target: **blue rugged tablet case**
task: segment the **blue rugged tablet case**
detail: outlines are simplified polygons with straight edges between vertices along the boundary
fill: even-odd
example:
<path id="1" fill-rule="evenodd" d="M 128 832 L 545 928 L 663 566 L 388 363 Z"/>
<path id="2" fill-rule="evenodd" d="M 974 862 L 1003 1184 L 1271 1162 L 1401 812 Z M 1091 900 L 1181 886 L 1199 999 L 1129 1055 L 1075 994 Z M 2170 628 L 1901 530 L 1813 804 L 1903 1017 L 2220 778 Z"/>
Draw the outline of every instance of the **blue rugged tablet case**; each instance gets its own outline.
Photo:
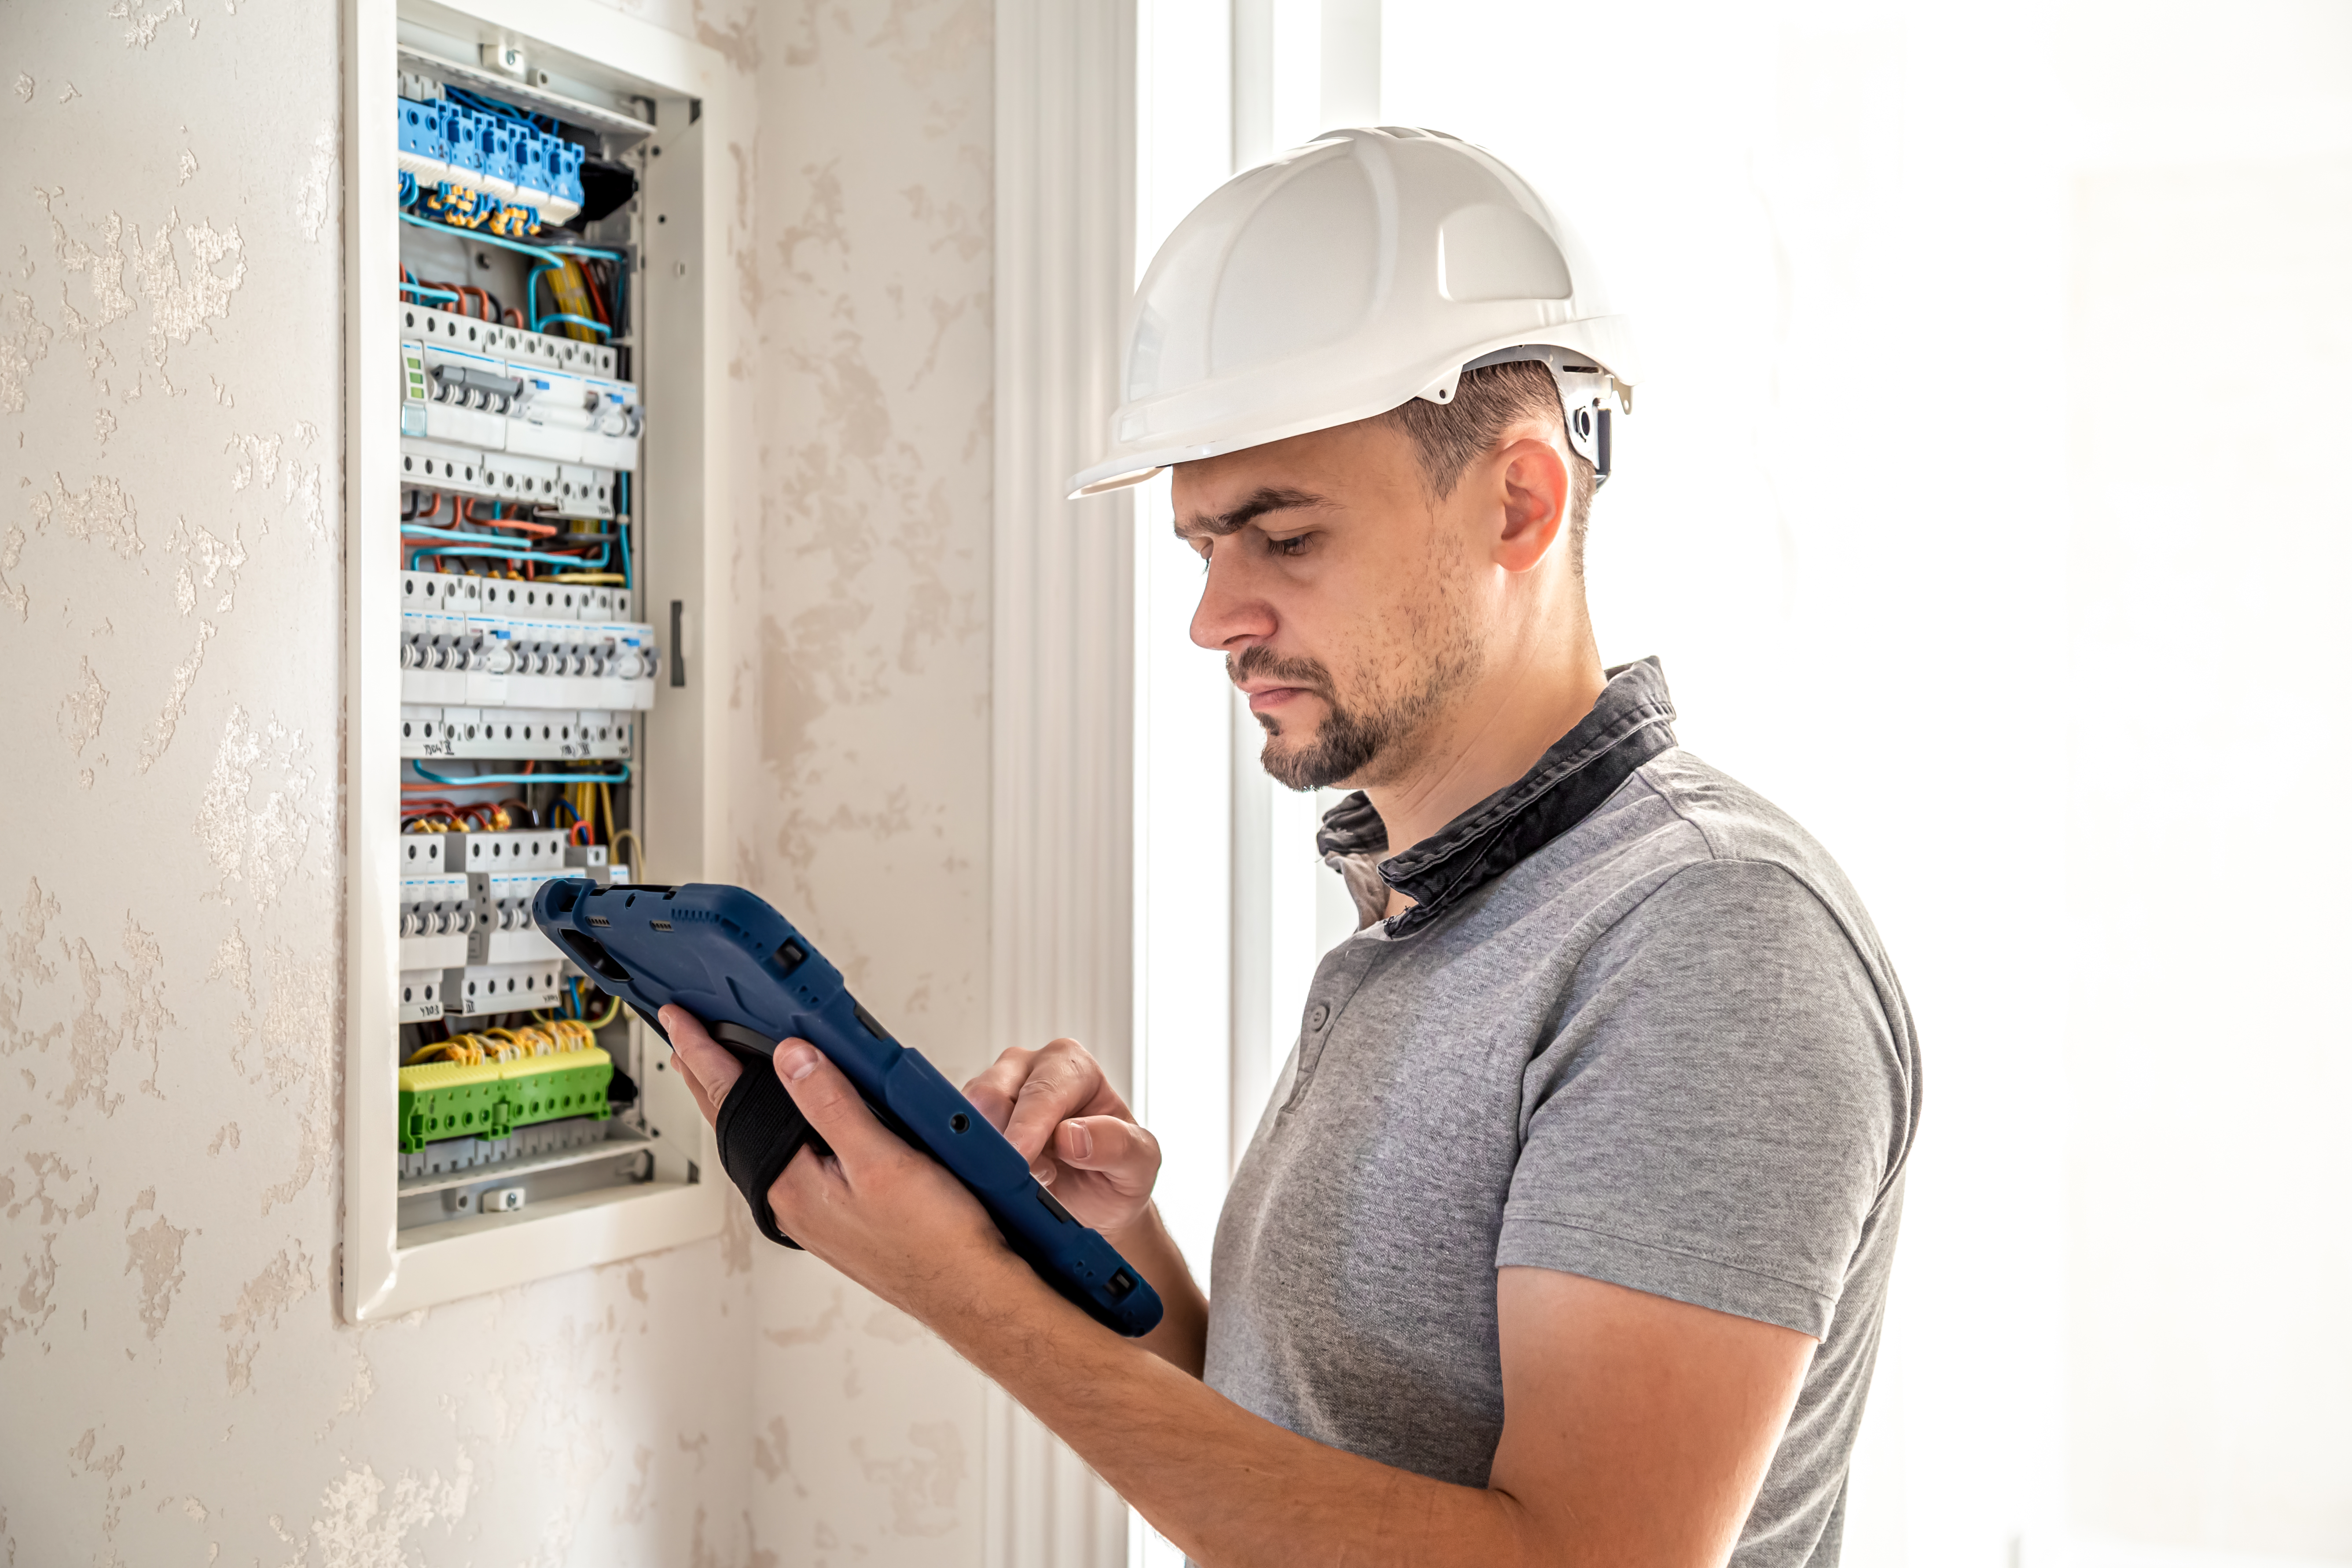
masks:
<path id="1" fill-rule="evenodd" d="M 746 889 L 719 885 L 604 886 L 584 878 L 557 878 L 541 884 L 532 902 L 534 922 L 604 990 L 632 1006 L 658 1034 L 657 1009 L 674 1002 L 697 1016 L 724 1044 L 767 1057 L 781 1038 L 802 1037 L 824 1050 L 893 1131 L 938 1160 L 978 1197 L 1014 1250 L 1042 1277 L 1105 1325 L 1132 1338 L 1151 1331 L 1163 1311 L 1155 1290 L 1098 1232 L 1081 1225 L 1030 1173 L 1026 1160 L 921 1054 L 898 1043 L 848 992 L 838 971 L 772 907 Z"/>

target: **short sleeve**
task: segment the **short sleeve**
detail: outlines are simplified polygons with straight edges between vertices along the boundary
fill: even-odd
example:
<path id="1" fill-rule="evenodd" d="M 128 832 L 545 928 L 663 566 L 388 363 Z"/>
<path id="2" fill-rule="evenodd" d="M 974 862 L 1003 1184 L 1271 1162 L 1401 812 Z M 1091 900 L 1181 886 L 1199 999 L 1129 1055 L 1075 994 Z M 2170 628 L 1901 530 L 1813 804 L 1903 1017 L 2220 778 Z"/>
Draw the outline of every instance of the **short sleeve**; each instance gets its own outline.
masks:
<path id="1" fill-rule="evenodd" d="M 1897 1166 L 1906 1092 L 1895 1037 L 1867 968 L 1828 908 L 1790 871 L 1766 861 L 1717 860 L 1690 865 L 1668 879 L 1588 949 L 1571 983 L 1558 1031 L 1527 1068 L 1521 1109 L 1522 1141 L 1498 1241 L 1496 1265 L 1550 1268 L 1782 1326 L 1820 1339 L 1827 1332 L 1866 1220 Z"/>

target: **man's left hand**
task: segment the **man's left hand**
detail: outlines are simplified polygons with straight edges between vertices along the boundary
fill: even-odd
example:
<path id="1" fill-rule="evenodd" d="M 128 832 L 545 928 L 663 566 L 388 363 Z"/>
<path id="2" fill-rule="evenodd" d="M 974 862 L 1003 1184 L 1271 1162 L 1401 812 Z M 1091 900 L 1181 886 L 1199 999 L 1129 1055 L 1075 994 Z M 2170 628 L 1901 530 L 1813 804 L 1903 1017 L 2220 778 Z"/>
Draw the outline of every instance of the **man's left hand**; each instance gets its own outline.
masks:
<path id="1" fill-rule="evenodd" d="M 1001 1292 L 975 1289 L 976 1274 L 1007 1266 L 1027 1276 L 976 1199 L 941 1165 L 885 1128 L 840 1069 L 805 1040 L 779 1041 L 771 1064 L 799 1109 L 834 1153 L 825 1156 L 804 1145 L 768 1191 L 777 1225 L 799 1245 L 886 1300 L 926 1322 L 954 1307 L 1013 1299 Z M 740 1058 L 716 1042 L 691 1014 L 672 1005 L 658 1016 L 673 1048 L 672 1059 L 709 1121 L 747 1068 Z"/>

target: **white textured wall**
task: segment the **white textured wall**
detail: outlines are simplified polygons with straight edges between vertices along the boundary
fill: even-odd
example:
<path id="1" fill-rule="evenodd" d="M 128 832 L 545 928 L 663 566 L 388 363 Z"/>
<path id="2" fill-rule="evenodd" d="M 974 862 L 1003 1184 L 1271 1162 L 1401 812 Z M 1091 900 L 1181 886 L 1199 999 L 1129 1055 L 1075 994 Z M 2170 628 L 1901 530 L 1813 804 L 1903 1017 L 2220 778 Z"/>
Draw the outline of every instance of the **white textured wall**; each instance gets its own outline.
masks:
<path id="1" fill-rule="evenodd" d="M 331 6 L 84 2 L 0 11 L 0 134 L 15 177 L 0 197 L 0 657 L 8 666 L 0 792 L 15 813 L 0 858 L 0 1561 L 304 1564 L 938 1563 L 978 1558 L 980 1394 L 968 1373 L 913 1326 L 730 1223 L 721 1238 L 354 1331 L 337 1319 L 340 640 L 338 54 Z M 719 156 L 730 160 L 738 467 L 737 648 L 712 651 L 740 714 L 736 872 L 810 922 L 875 1006 L 954 1072 L 978 1066 L 986 977 L 990 77 L 988 6 L 977 1 L 893 8 L 619 5 L 720 50 L 747 89 Z"/>
<path id="2" fill-rule="evenodd" d="M 752 1305 L 743 1247 L 710 1242 L 352 1331 L 338 1321 L 341 590 L 338 61 L 332 6 L 90 4 L 0 13 L 0 109 L 13 175 L 0 205 L 0 616 L 11 827 L 0 850 L 0 1049 L 8 1091 L 0 1150 L 0 1553 L 15 1563 L 712 1563 L 747 1560 L 748 1391 L 738 1373 Z"/>
<path id="3" fill-rule="evenodd" d="M 755 766 L 738 784 L 738 875 L 810 929 L 875 1013 L 959 1082 L 988 1060 L 992 15 L 986 0 L 910 0 L 890 7 L 783 4 L 763 10 L 751 60 L 761 107 L 760 137 L 740 165 L 757 243 L 740 286 L 759 326 L 740 360 L 755 401 L 759 557 L 743 564 L 748 637 L 733 678 L 761 739 Z M 789 1563 L 976 1564 L 982 1551 L 982 1391 L 975 1375 L 924 1330 L 810 1259 L 757 1241 L 753 1519 Z"/>

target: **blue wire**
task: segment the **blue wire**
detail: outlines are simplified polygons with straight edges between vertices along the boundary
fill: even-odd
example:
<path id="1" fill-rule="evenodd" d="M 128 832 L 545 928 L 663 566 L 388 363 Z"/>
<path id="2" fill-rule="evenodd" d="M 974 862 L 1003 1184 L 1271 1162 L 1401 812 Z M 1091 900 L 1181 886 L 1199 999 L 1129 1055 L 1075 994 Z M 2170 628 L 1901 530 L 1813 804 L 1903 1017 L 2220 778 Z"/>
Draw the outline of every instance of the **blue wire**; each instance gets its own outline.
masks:
<path id="1" fill-rule="evenodd" d="M 446 777 L 437 775 L 412 759 L 409 765 L 425 782 L 447 786 L 462 787 L 497 784 L 522 784 L 626 783 L 631 777 L 629 764 L 623 762 L 617 773 L 530 773 L 478 774 L 462 777 Z"/>
<path id="2" fill-rule="evenodd" d="M 571 323 L 583 326 L 606 337 L 611 337 L 612 328 L 592 319 L 572 314 L 557 314 L 538 318 L 543 326 L 535 330 L 542 330 L 545 323 Z"/>
<path id="3" fill-rule="evenodd" d="M 512 121 L 522 121 L 527 117 L 513 106 L 463 89 L 445 86 L 445 92 L 465 105 Z"/>
<path id="4" fill-rule="evenodd" d="M 478 532 L 468 532 L 437 527 L 411 520 L 401 523 L 401 531 L 404 534 L 486 545 L 494 544 L 496 536 Z M 546 558 L 569 562 L 572 557 L 558 553 Z M 599 548 L 609 553 L 610 542 L 600 542 Z M 566 536 L 559 533 L 549 537 L 560 539 Z M 530 558 L 541 558 L 534 551 Z M 529 546 L 517 546 L 528 551 Z"/>
<path id="5" fill-rule="evenodd" d="M 633 520 L 629 506 L 630 473 L 626 470 L 620 470 L 617 475 L 617 506 L 615 510 L 615 527 L 619 536 L 622 571 L 625 589 L 635 589 L 629 540 L 630 529 Z"/>
<path id="6" fill-rule="evenodd" d="M 559 265 L 546 264 L 532 269 L 526 280 L 526 300 L 530 320 L 530 330 L 536 332 L 540 331 L 541 317 L 537 304 L 537 286 L 539 279 L 563 270 Z"/>
<path id="7" fill-rule="evenodd" d="M 413 570 L 417 558 L 425 554 L 490 557 L 499 559 L 534 562 L 564 567 L 573 571 L 602 569 L 609 563 L 610 545 L 601 545 L 597 557 L 542 554 L 531 552 L 481 546 L 457 547 L 429 543 L 409 545 L 408 569 Z M 454 534 L 431 530 L 436 537 L 478 540 L 485 536 L 475 534 Z"/>
<path id="8" fill-rule="evenodd" d="M 558 125 L 554 117 L 533 111 L 521 110 L 513 105 L 461 89 L 445 87 L 445 91 L 467 106 L 539 129 L 541 121 L 545 121 L 545 130 L 551 134 Z"/>
<path id="9" fill-rule="evenodd" d="M 399 215 L 402 221 L 425 228 L 453 232 L 469 239 L 537 257 L 543 261 L 555 262 L 557 258 L 551 250 L 506 239 L 483 230 L 468 228 L 458 225 L 439 223 L 404 212 Z"/>
<path id="10" fill-rule="evenodd" d="M 404 283 L 401 285 L 402 292 L 417 294 L 449 300 L 458 300 L 463 297 L 454 291 L 431 288 L 415 283 Z"/>
<path id="11" fill-rule="evenodd" d="M 413 173 L 401 170 L 399 204 L 403 208 L 410 205 L 417 198 L 417 183 Z"/>

